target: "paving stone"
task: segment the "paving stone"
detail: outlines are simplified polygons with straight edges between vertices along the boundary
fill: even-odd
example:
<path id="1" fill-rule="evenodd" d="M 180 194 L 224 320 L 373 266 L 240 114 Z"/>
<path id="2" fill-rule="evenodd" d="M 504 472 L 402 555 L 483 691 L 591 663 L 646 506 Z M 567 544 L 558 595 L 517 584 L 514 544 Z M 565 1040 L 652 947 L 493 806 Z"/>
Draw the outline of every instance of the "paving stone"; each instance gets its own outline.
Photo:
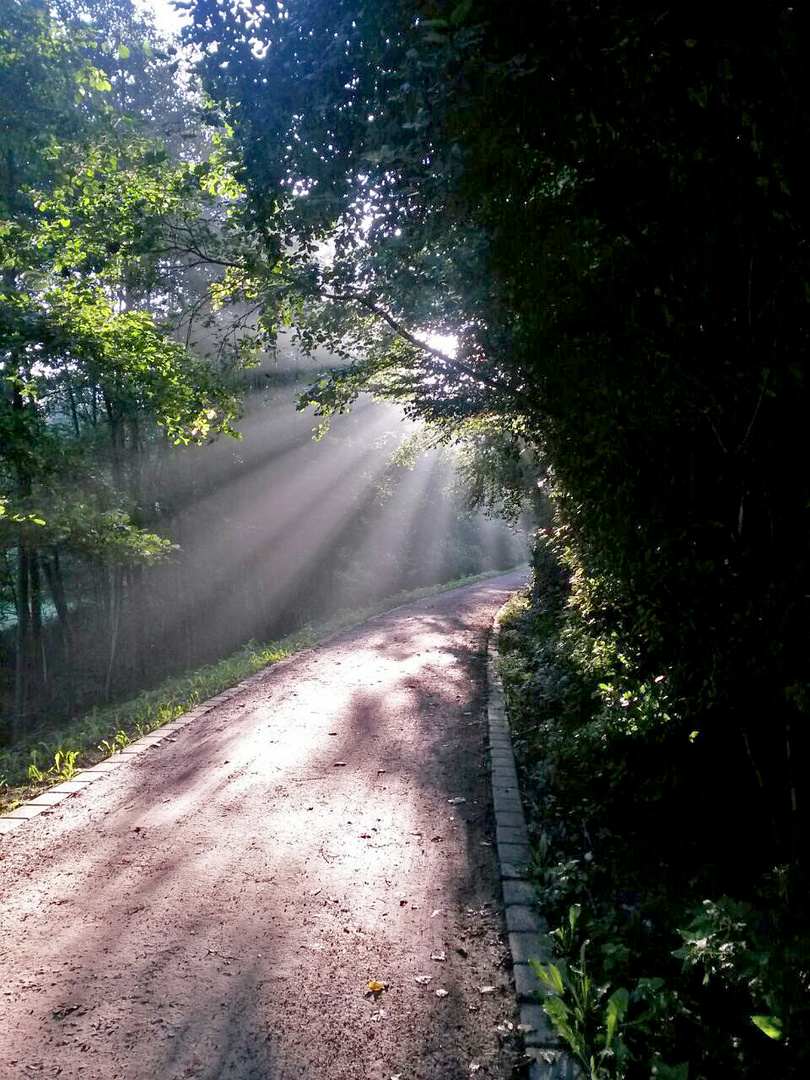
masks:
<path id="1" fill-rule="evenodd" d="M 535 1000 L 537 995 L 541 992 L 541 984 L 539 979 L 528 964 L 519 963 L 514 965 L 513 970 L 517 997 L 520 999 L 526 999 Z"/>
<path id="2" fill-rule="evenodd" d="M 525 845 L 528 841 L 528 835 L 525 825 L 513 826 L 506 826 L 497 821 L 496 824 L 496 839 L 497 843 L 521 844 Z"/>
<path id="3" fill-rule="evenodd" d="M 18 827 L 24 824 L 23 819 L 15 819 L 4 816 L 0 818 L 0 836 L 8 834 Z"/>
<path id="4" fill-rule="evenodd" d="M 504 798 L 508 798 L 519 797 L 519 789 L 517 785 L 508 784 L 510 785 L 493 783 L 493 798 L 503 797 Z"/>
<path id="5" fill-rule="evenodd" d="M 511 812 L 502 812 L 497 815 L 496 822 L 497 826 L 512 827 L 525 827 L 525 818 L 523 813 Z"/>
<path id="6" fill-rule="evenodd" d="M 57 792 L 50 790 L 35 797 L 24 801 L 24 805 L 33 805 L 52 806 L 58 804 L 68 797 L 68 793 Z"/>
<path id="7" fill-rule="evenodd" d="M 496 788 L 494 795 L 492 795 L 492 804 L 495 808 L 495 812 L 499 813 L 502 809 L 511 813 L 521 813 L 523 810 L 523 803 L 521 800 L 521 795 L 516 787 L 508 787 L 504 785 Z"/>
<path id="8" fill-rule="evenodd" d="M 522 812 L 522 804 L 519 795 L 516 794 L 512 795 L 497 795 L 493 796 L 493 804 L 496 816 L 502 811 L 513 813 Z"/>
<path id="9" fill-rule="evenodd" d="M 502 882 L 504 897 L 504 901 L 506 905 L 515 904 L 524 904 L 531 905 L 535 902 L 537 897 L 536 890 L 530 882 L 526 881 L 505 880 Z"/>
<path id="10" fill-rule="evenodd" d="M 541 1003 L 523 1002 L 520 1007 L 520 1024 L 522 1029 L 527 1028 L 532 1030 L 522 1030 L 524 1042 L 527 1047 L 546 1047 L 553 1048 L 559 1046 L 559 1038 Z"/>
<path id="11" fill-rule="evenodd" d="M 497 843 L 497 847 L 499 858 L 501 864 L 526 865 L 529 860 L 529 850 L 527 845 L 508 843 Z"/>
<path id="12" fill-rule="evenodd" d="M 526 1047 L 527 1055 L 535 1059 L 529 1070 L 529 1080 L 581 1080 L 582 1074 L 579 1067 L 565 1051 L 536 1047 Z"/>
<path id="13" fill-rule="evenodd" d="M 514 757 L 511 742 L 508 736 L 496 736 L 489 741 L 488 749 L 491 754 L 498 753 L 507 754 L 510 758 Z"/>
<path id="14" fill-rule="evenodd" d="M 92 779 L 79 779 L 80 773 L 76 778 L 54 786 L 50 790 L 55 792 L 76 793 L 82 791 L 87 787 L 95 780 L 100 778 L 95 777 Z"/>
<path id="15" fill-rule="evenodd" d="M 491 776 L 493 788 L 499 790 L 499 797 L 512 798 L 517 798 L 517 806 L 513 812 L 522 812 L 522 803 L 520 799 L 517 777 L 514 765 L 507 765 L 496 763 L 492 768 Z M 506 794 L 507 789 L 513 794 Z"/>
<path id="16" fill-rule="evenodd" d="M 112 771 L 118 767 L 120 760 L 114 756 L 105 759 L 93 765 L 81 770 L 76 776 L 85 776 L 89 779 Z"/>
<path id="17" fill-rule="evenodd" d="M 544 927 L 536 910 L 533 906 L 512 904 L 506 906 L 505 913 L 506 924 L 508 932 L 540 932 Z"/>
<path id="18" fill-rule="evenodd" d="M 527 870 L 525 864 L 517 863 L 501 862 L 501 877 L 505 880 L 523 880 L 527 878 Z"/>
<path id="19" fill-rule="evenodd" d="M 552 957 L 551 944 L 547 934 L 531 932 L 509 932 L 508 937 L 513 963 L 528 963 L 531 958 L 543 963 L 548 963 Z"/>
<path id="20" fill-rule="evenodd" d="M 78 783 L 85 786 L 90 783 L 94 782 L 109 774 L 110 770 L 105 771 L 83 770 L 74 775 L 68 783 Z M 61 790 L 62 785 L 58 785 L 49 790 Z M 116 761 L 116 766 L 120 764 L 120 761 Z"/>
<path id="21" fill-rule="evenodd" d="M 49 807 L 45 805 L 34 805 L 22 804 L 9 813 L 7 817 L 11 819 L 24 820 L 29 820 L 43 813 L 48 811 Z"/>
<path id="22" fill-rule="evenodd" d="M 513 813 L 517 813 L 522 812 L 522 804 L 517 789 L 512 789 L 513 793 L 509 794 L 505 793 L 500 793 L 493 796 L 493 805 L 495 809 L 496 817 L 502 811 Z"/>

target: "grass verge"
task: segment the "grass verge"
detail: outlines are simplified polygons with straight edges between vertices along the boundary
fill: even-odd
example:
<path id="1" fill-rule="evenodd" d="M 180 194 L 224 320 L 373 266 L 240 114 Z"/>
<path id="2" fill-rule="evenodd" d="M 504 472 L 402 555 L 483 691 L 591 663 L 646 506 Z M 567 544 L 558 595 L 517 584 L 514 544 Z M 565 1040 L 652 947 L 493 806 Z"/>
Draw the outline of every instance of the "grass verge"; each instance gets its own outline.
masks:
<path id="1" fill-rule="evenodd" d="M 249 642 L 230 656 L 217 662 L 171 678 L 127 702 L 95 708 L 46 739 L 40 733 L 20 744 L 0 753 L 0 814 L 9 812 L 22 802 L 120 750 L 134 740 L 166 724 L 267 666 L 329 639 L 342 631 L 395 608 L 422 598 L 486 580 L 510 571 L 491 571 L 438 585 L 403 592 L 364 607 L 340 611 L 327 621 L 306 626 L 292 635 L 267 643 Z"/>

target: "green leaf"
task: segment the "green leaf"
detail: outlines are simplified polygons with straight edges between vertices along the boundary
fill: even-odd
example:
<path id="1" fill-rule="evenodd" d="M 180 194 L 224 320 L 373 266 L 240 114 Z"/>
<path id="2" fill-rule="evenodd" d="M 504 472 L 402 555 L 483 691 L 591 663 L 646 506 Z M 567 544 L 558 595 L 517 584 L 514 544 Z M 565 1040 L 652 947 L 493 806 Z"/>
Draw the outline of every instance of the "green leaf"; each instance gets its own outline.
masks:
<path id="1" fill-rule="evenodd" d="M 654 1063 L 654 1075 L 657 1080 L 688 1080 L 689 1074 L 689 1062 L 684 1062 L 674 1066 L 667 1065 L 657 1059 Z"/>
<path id="2" fill-rule="evenodd" d="M 130 51 L 129 47 L 123 44 L 118 45 L 118 57 L 123 60 L 128 59 L 130 55 Z"/>
<path id="3" fill-rule="evenodd" d="M 605 1048 L 609 1050 L 618 1024 L 626 1014 L 629 1001 L 629 994 L 626 988 L 619 988 L 613 993 L 608 1001 L 605 1014 L 607 1030 Z"/>
<path id="4" fill-rule="evenodd" d="M 750 1016 L 751 1021 L 766 1035 L 772 1039 L 777 1040 L 782 1037 L 782 1023 L 781 1018 L 774 1016 L 769 1016 L 759 1014 Z"/>

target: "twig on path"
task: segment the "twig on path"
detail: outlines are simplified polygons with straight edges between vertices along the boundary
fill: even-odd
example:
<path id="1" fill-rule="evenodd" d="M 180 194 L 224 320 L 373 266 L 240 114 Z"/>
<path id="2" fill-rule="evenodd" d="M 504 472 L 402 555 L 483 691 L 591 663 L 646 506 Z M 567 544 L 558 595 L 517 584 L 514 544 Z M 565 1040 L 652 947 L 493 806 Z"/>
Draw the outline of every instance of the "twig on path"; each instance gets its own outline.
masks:
<path id="1" fill-rule="evenodd" d="M 313 776 L 301 778 L 291 778 L 293 782 L 305 782 L 309 781 L 326 779 L 328 777 L 324 775 L 322 776 Z"/>
<path id="2" fill-rule="evenodd" d="M 232 956 L 221 954 L 214 950 L 207 949 L 207 955 L 214 955 L 226 961 L 239 961 L 240 958 Z"/>
<path id="3" fill-rule="evenodd" d="M 329 864 L 338 856 L 330 856 L 325 853 L 324 848 L 322 843 L 319 849 L 320 854 Z"/>

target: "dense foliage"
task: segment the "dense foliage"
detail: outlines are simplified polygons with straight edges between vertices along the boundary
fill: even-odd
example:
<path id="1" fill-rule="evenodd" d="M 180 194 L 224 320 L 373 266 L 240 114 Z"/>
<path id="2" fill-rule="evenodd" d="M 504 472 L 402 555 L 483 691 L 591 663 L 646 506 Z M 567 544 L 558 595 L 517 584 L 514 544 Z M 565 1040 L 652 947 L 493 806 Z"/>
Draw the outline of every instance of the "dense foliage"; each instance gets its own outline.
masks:
<path id="1" fill-rule="evenodd" d="M 810 578 L 805 453 L 808 267 L 806 202 L 802 197 L 803 134 L 808 128 L 806 6 L 765 2 L 746 20 L 733 5 L 576 2 L 522 3 L 288 0 L 276 7 L 195 0 L 192 38 L 203 47 L 202 71 L 242 150 L 240 175 L 268 250 L 285 251 L 286 269 L 264 300 L 310 344 L 326 343 L 344 362 L 306 395 L 328 414 L 369 386 L 397 398 L 447 437 L 496 432 L 510 462 L 527 450 L 556 510 L 558 555 L 571 581 L 566 638 L 587 679 L 583 693 L 611 730 L 586 728 L 611 746 L 607 759 L 629 815 L 652 813 L 680 875 L 694 892 L 686 905 L 726 895 L 768 913 L 768 932 L 783 958 L 768 1005 L 785 1046 L 799 1049 L 808 993 L 807 919 L 800 910 L 807 883 L 807 805 L 800 778 L 807 772 L 810 659 L 804 644 Z M 457 350 L 438 348 L 439 335 L 456 337 Z M 738 1059 L 736 1076 L 758 1068 Z"/>

